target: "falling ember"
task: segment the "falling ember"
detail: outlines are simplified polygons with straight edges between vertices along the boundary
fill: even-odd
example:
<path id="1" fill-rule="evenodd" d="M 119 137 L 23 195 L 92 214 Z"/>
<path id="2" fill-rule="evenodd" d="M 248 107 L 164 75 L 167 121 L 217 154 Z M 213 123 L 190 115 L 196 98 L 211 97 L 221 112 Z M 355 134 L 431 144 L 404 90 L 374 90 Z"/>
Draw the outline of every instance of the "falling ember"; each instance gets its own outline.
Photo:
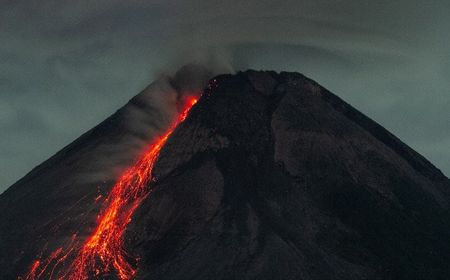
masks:
<path id="1" fill-rule="evenodd" d="M 133 259 L 125 252 L 123 247 L 125 230 L 131 219 L 134 212 L 150 192 L 147 185 L 152 179 L 152 170 L 162 148 L 169 137 L 178 125 L 185 120 L 191 108 L 197 101 L 197 97 L 190 97 L 178 117 L 164 134 L 153 142 L 147 152 L 130 168 L 120 177 L 103 203 L 96 228 L 77 251 L 74 250 L 74 240 L 76 236 L 72 236 L 72 242 L 67 249 L 58 248 L 45 260 L 35 260 L 26 276 L 17 278 L 25 280 L 52 279 L 54 275 L 58 275 L 54 279 L 63 280 L 79 280 L 96 279 L 115 274 L 118 279 L 125 280 L 133 279 L 137 271 L 136 265 L 137 259 Z M 75 258 L 68 268 L 59 273 L 54 272 L 57 266 L 64 262 L 73 253 Z M 96 201 L 100 200 L 99 196 Z"/>

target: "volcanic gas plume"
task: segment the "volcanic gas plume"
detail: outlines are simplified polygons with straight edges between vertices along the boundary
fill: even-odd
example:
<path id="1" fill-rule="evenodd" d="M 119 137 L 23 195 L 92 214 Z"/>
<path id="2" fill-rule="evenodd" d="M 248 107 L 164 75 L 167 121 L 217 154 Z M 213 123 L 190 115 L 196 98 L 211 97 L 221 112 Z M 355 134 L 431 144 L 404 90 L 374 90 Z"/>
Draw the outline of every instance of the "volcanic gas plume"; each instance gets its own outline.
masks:
<path id="1" fill-rule="evenodd" d="M 17 279 L 31 280 L 46 279 L 77 280 L 96 279 L 112 274 L 123 280 L 133 279 L 137 271 L 137 265 L 138 259 L 128 255 L 123 245 L 124 233 L 136 209 L 151 192 L 148 184 L 153 180 L 152 173 L 153 167 L 163 146 L 179 124 L 185 120 L 191 108 L 197 101 L 197 97 L 189 96 L 185 101 L 181 112 L 165 133 L 153 142 L 141 158 L 120 177 L 103 203 L 101 212 L 98 216 L 98 225 L 91 235 L 80 247 L 76 241 L 77 235 L 73 235 L 71 244 L 65 248 L 60 247 L 48 256 L 34 261 L 28 274 Z M 64 263 L 68 258 L 72 262 L 68 265 Z M 63 267 L 61 271 L 57 270 Z"/>

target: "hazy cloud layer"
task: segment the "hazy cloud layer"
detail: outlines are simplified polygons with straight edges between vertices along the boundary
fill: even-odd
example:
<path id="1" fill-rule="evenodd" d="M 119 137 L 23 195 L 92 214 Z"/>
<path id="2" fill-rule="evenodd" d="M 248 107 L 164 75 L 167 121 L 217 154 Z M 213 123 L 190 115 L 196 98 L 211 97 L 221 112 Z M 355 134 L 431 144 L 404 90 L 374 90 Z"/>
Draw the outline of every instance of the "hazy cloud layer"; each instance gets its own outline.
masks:
<path id="1" fill-rule="evenodd" d="M 32 168 L 115 111 L 162 73 L 171 73 L 186 62 L 201 62 L 212 66 L 217 73 L 248 68 L 299 71 L 314 79 L 386 127 L 433 162 L 448 175 L 450 174 L 450 42 L 450 2 L 445 0 L 423 1 L 381 1 L 341 0 L 265 1 L 261 0 L 233 1 L 204 0 L 188 1 L 127 1 L 109 0 L 87 1 L 48 0 L 44 1 L 0 0 L 0 192 Z"/>

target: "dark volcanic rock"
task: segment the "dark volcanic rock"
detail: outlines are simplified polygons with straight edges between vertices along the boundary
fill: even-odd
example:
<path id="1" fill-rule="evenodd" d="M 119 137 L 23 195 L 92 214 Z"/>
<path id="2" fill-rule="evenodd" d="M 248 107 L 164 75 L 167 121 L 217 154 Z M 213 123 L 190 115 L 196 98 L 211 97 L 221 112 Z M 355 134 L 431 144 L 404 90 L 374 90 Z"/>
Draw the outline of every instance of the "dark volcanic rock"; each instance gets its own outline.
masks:
<path id="1" fill-rule="evenodd" d="M 159 180 L 155 191 L 138 211 L 128 232 L 128 247 L 142 257 L 139 279 L 431 279 L 449 279 L 450 250 L 449 181 L 439 170 L 380 126 L 314 82 L 299 74 L 248 71 L 234 75 L 217 77 L 198 104 L 166 145 L 155 168 Z"/>
<path id="2" fill-rule="evenodd" d="M 153 191 L 136 213 L 126 235 L 127 250 L 140 257 L 138 279 L 197 279 L 313 279 L 450 279 L 450 182 L 438 169 L 383 128 L 313 81 L 297 73 L 283 73 L 248 71 L 234 75 L 221 75 L 212 80 L 199 102 L 171 137 L 162 151 L 154 170 L 157 180 Z M 93 201 L 98 192 L 95 183 L 78 182 L 79 177 L 74 175 L 86 170 L 85 164 L 99 161 L 97 169 L 108 155 L 101 153 L 89 153 L 106 144 L 124 141 L 133 130 L 121 128 L 123 118 L 119 116 L 120 122 L 111 119 L 70 146 L 20 181 L 0 197 L 0 269 L 1 279 L 11 279 L 25 269 L 48 240 L 50 247 L 57 247 L 71 236 L 75 227 L 85 227 L 84 232 L 88 232 L 98 207 Z M 94 213 L 86 222 L 82 216 L 87 208 Z M 108 135 L 107 140 L 98 141 L 98 135 Z M 47 234 L 54 226 L 59 229 L 51 232 L 50 241 Z M 119 130 L 123 133 L 119 138 L 113 130 Z"/>

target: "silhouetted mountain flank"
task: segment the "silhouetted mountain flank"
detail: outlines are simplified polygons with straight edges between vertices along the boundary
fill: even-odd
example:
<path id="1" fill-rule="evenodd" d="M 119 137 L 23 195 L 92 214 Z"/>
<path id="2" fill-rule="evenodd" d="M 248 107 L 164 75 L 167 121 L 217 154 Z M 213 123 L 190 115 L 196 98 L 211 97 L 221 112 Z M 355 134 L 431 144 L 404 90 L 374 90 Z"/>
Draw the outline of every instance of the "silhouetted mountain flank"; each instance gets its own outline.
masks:
<path id="1" fill-rule="evenodd" d="M 313 279 L 450 279 L 450 181 L 437 168 L 382 127 L 313 81 L 298 73 L 249 71 L 233 75 L 222 75 L 212 79 L 186 120 L 175 130 L 162 150 L 154 168 L 155 181 L 152 192 L 137 210 L 126 232 L 126 249 L 131 255 L 140 256 L 137 279 L 179 280 L 184 279 Z M 118 113 L 16 183 L 0 196 L 0 272 L 4 279 L 13 279 L 27 270 L 30 264 L 44 248 L 54 249 L 65 244 L 76 229 L 84 239 L 93 228 L 99 206 L 94 202 L 99 193 L 107 194 L 112 182 L 101 183 L 81 180 L 88 171 L 85 164 L 94 164 L 97 170 L 112 156 L 118 160 L 127 150 L 117 149 L 114 154 L 99 152 L 105 145 L 121 142 L 135 132 L 126 125 L 123 114 Z M 127 155 L 123 165 L 129 164 L 134 156 Z"/>

